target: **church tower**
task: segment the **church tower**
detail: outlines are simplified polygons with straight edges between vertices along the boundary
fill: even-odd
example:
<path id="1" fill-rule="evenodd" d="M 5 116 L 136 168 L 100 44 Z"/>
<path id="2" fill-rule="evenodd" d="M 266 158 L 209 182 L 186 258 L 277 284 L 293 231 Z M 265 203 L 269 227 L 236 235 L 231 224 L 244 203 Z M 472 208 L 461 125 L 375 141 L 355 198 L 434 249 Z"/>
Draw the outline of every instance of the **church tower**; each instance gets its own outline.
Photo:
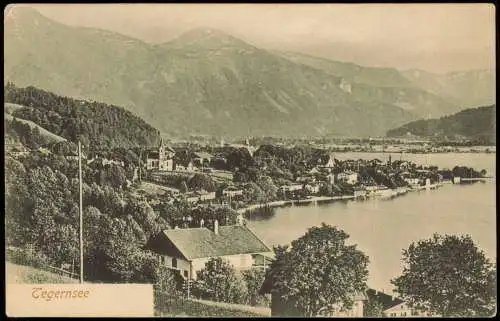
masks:
<path id="1" fill-rule="evenodd" d="M 161 169 L 164 159 L 164 144 L 163 139 L 164 138 L 160 137 L 160 143 L 158 153 L 159 166 Z"/>

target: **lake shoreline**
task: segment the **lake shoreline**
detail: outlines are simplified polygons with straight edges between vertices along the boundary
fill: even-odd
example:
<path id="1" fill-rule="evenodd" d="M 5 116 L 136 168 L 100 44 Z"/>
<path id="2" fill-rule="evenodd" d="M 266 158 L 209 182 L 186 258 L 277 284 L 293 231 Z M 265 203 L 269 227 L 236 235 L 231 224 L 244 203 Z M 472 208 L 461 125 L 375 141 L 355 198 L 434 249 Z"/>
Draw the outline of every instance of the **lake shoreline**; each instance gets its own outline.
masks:
<path id="1" fill-rule="evenodd" d="M 306 204 L 316 204 L 319 202 L 326 202 L 342 200 L 350 200 L 363 199 L 365 200 L 374 199 L 395 198 L 406 194 L 409 192 L 424 190 L 431 190 L 436 189 L 446 184 L 451 184 L 451 182 L 442 182 L 434 184 L 427 186 L 419 186 L 416 188 L 406 188 L 402 191 L 399 189 L 388 189 L 389 193 L 385 195 L 356 196 L 354 195 L 328 196 L 317 196 L 306 199 L 274 201 L 272 202 L 260 204 L 253 204 L 237 210 L 235 211 L 239 214 L 244 214 L 250 211 L 261 208 L 269 207 L 273 208 L 287 206 L 285 205 Z"/>

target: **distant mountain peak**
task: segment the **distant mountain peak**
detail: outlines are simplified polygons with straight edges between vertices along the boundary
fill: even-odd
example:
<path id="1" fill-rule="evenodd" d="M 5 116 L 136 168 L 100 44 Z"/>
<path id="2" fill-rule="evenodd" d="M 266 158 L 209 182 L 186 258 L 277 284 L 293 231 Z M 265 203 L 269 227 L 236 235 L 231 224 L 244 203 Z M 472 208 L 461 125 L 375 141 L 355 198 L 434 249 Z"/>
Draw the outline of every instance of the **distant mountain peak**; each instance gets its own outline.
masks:
<path id="1" fill-rule="evenodd" d="M 43 18 L 43 15 L 35 9 L 27 6 L 15 4 L 16 5 L 10 5 L 5 8 L 4 15 L 4 23 L 13 22 L 28 19 L 32 19 Z"/>
<path id="2" fill-rule="evenodd" d="M 187 31 L 164 45 L 174 48 L 185 48 L 192 47 L 198 49 L 219 49 L 225 47 L 250 47 L 250 45 L 241 40 L 218 29 L 205 27 L 198 27 Z"/>

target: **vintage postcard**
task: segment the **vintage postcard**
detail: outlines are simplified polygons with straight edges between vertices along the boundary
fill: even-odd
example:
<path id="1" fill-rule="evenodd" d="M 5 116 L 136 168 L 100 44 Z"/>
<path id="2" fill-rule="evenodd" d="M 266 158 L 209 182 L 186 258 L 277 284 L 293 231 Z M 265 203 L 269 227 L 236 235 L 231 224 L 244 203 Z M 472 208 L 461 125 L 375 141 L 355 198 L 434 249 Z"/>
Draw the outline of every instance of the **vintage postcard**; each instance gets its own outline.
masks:
<path id="1" fill-rule="evenodd" d="M 4 9 L 4 120 L 6 315 L 13 317 L 59 316 L 186 317 L 277 317 L 281 316 L 378 317 L 472 317 L 496 315 L 496 125 L 495 6 L 488 4 L 114 4 L 9 4 Z"/>

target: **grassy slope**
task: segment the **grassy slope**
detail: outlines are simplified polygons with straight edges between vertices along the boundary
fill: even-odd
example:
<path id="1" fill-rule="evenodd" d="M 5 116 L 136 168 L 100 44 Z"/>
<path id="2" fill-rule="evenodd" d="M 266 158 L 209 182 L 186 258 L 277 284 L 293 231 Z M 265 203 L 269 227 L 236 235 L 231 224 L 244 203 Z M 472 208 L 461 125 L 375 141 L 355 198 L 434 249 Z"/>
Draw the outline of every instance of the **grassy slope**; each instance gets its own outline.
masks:
<path id="1" fill-rule="evenodd" d="M 155 308 L 157 315 L 164 317 L 176 316 L 193 317 L 191 316 L 204 317 L 214 316 L 225 317 L 262 317 L 271 316 L 271 312 L 269 308 L 259 307 L 255 307 L 243 305 L 192 299 L 189 300 L 160 294 L 157 298 L 156 307 Z"/>
<path id="2" fill-rule="evenodd" d="M 47 137 L 50 141 L 55 142 L 66 141 L 66 139 L 51 132 L 31 121 L 22 119 L 20 118 L 16 118 L 17 120 L 21 122 L 29 125 L 32 129 L 36 127 L 38 127 L 39 130 L 41 135 Z M 12 121 L 13 117 L 11 114 L 12 113 L 17 109 L 24 107 L 24 106 L 19 105 L 10 103 L 5 103 L 4 106 L 4 116 L 6 120 Z"/>
<path id="3" fill-rule="evenodd" d="M 31 267 L 14 264 L 10 262 L 6 262 L 6 284 L 25 284 L 48 283 L 59 284 L 74 283 L 78 283 L 78 280 L 70 278 L 49 272 L 41 270 Z"/>

